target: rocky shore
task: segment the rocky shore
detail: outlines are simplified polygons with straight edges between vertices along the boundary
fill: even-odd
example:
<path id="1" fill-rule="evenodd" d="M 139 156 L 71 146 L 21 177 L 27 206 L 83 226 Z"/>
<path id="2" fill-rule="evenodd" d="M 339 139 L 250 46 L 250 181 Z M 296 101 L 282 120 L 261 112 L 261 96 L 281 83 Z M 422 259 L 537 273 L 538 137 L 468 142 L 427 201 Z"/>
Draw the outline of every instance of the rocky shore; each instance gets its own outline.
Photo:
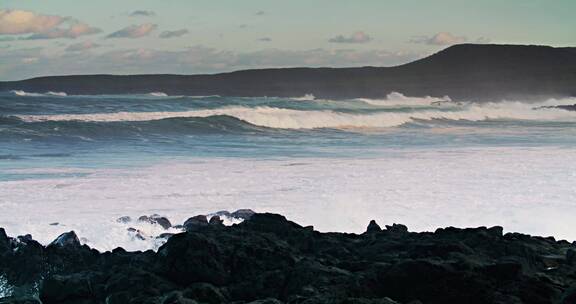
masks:
<path id="1" fill-rule="evenodd" d="M 406 226 L 396 224 L 382 228 L 372 220 L 364 234 L 322 233 L 289 221 L 281 215 L 245 213 L 243 223 L 226 226 L 216 217 L 195 216 L 182 225 L 186 232 L 166 236 L 168 240 L 158 251 L 128 252 L 120 248 L 102 253 L 81 244 L 74 232 L 65 233 L 45 247 L 28 236 L 8 237 L 0 227 L 0 290 L 0 303 L 105 303 L 109 304 L 146 303 L 172 304 L 179 303 L 379 303 L 386 304 L 401 303 L 412 304 L 425 303 L 576 303 L 576 245 L 549 237 L 537 237 L 514 233 L 503 234 L 502 227 L 457 229 L 450 227 L 422 233 L 409 232 Z"/>

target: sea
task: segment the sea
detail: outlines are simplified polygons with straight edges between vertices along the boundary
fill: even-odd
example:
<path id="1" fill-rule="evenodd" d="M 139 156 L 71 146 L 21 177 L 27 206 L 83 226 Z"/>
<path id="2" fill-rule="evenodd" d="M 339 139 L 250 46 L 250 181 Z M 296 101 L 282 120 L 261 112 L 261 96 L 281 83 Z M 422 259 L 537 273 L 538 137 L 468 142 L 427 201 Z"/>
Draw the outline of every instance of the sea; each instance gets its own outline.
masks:
<path id="1" fill-rule="evenodd" d="M 372 218 L 382 226 L 402 222 L 412 231 L 433 231 L 440 227 L 503 226 L 505 231 L 555 237 L 572 241 L 576 239 L 576 112 L 550 107 L 576 104 L 576 98 L 554 99 L 538 101 L 507 100 L 479 103 L 452 99 L 448 96 L 417 98 L 394 92 L 382 99 L 326 100 L 309 95 L 291 98 L 267 97 L 173 96 L 158 92 L 136 95 L 69 95 L 64 92 L 12 92 L 0 92 L 0 225 L 11 236 L 28 234 L 46 245 L 65 231 L 75 230 L 83 243 L 103 251 L 120 246 L 128 250 L 156 249 L 164 240 L 154 237 L 165 231 L 157 225 L 137 221 L 138 216 L 159 214 L 177 225 L 194 215 L 249 208 L 259 212 L 279 213 L 302 225 L 313 225 L 316 230 L 361 233 Z M 123 216 L 134 218 L 131 222 L 116 221 Z M 136 228 L 144 237 L 139 237 L 127 228 Z M 228 218 L 227 224 L 237 223 L 237 219 Z"/>

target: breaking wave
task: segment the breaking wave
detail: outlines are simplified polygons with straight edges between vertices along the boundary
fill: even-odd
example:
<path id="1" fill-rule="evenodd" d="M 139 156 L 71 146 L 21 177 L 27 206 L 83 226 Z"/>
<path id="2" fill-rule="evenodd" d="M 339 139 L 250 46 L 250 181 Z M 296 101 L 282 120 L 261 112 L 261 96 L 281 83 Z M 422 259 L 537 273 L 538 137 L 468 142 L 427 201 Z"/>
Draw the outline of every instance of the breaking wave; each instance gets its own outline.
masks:
<path id="1" fill-rule="evenodd" d="M 564 102 L 556 100 L 537 104 L 529 104 L 517 102 L 509 102 L 478 104 L 468 104 L 447 110 L 442 108 L 427 108 L 423 110 L 406 112 L 376 111 L 368 113 L 352 113 L 327 110 L 299 110 L 264 106 L 256 107 L 235 106 L 212 109 L 172 112 L 128 112 L 81 114 L 27 115 L 17 115 L 18 118 L 26 122 L 136 122 L 153 121 L 178 118 L 205 118 L 219 116 L 225 116 L 232 117 L 253 125 L 262 127 L 284 129 L 306 129 L 329 128 L 343 129 L 364 128 L 380 128 L 395 127 L 416 121 L 447 120 L 483 121 L 490 120 L 520 120 L 576 122 L 576 112 L 553 108 L 541 108 L 552 105 L 576 103 L 575 98 Z"/>

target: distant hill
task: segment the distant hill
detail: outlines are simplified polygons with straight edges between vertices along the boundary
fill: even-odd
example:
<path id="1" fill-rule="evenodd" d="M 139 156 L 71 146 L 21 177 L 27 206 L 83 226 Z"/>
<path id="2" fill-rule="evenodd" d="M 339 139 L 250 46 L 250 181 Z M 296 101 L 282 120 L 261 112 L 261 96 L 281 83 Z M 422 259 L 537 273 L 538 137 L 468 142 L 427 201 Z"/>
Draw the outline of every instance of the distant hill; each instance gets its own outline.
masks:
<path id="1" fill-rule="evenodd" d="M 455 99 L 480 100 L 492 100 L 526 98 L 533 99 L 555 97 L 576 96 L 576 48 L 557 48 L 545 46 L 462 44 L 449 47 L 428 57 L 403 65 L 392 67 L 322 68 L 289 68 L 248 70 L 210 75 L 86 75 L 42 77 L 19 81 L 0 82 L 0 91 L 21 90 L 33 92 L 62 91 L 72 94 L 117 94 L 163 92 L 171 95 L 271 96 L 290 97 L 312 94 L 320 98 L 381 98 L 394 91 L 413 96 L 449 96 Z"/>

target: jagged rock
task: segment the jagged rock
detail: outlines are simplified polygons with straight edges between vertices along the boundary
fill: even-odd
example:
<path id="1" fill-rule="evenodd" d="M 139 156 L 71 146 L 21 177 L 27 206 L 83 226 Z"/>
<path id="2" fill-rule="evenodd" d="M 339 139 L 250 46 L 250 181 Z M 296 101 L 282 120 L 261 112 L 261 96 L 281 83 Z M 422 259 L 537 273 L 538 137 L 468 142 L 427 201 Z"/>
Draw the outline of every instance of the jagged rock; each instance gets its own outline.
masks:
<path id="1" fill-rule="evenodd" d="M 451 227 L 439 229 L 435 232 L 408 233 L 405 226 L 397 224 L 388 227 L 380 233 L 351 234 L 341 233 L 321 233 L 289 221 L 281 215 L 260 213 L 237 225 L 217 227 L 208 224 L 206 217 L 195 217 L 188 221 L 190 230 L 170 236 L 158 251 L 130 252 L 118 248 L 110 252 L 100 253 L 85 246 L 72 245 L 43 247 L 33 240 L 24 237 L 21 241 L 9 238 L 0 228 L 0 271 L 13 286 L 30 286 L 44 278 L 39 297 L 46 303 L 208 303 L 334 303 L 383 304 L 412 303 L 441 304 L 448 303 L 493 304 L 576 303 L 576 248 L 568 242 L 516 233 L 502 234 L 501 227 L 483 227 L 462 229 Z M 71 244 L 77 244 L 72 236 L 68 235 Z"/>
<path id="2" fill-rule="evenodd" d="M 184 222 L 183 226 L 186 231 L 191 231 L 200 228 L 205 227 L 209 225 L 209 223 L 206 216 L 204 215 L 198 215 L 188 219 Z"/>
<path id="3" fill-rule="evenodd" d="M 79 239 L 74 231 L 70 231 L 62 234 L 56 238 L 53 242 L 49 244 L 49 246 L 64 247 L 77 247 L 81 246 L 80 240 Z"/>
<path id="4" fill-rule="evenodd" d="M 371 220 L 368 226 L 367 227 L 367 233 L 380 232 L 382 230 L 380 226 L 377 224 L 375 220 Z"/>
<path id="5" fill-rule="evenodd" d="M 405 225 L 399 224 L 394 224 L 392 225 L 385 225 L 387 231 L 391 233 L 400 234 L 408 233 L 408 229 Z"/>
<path id="6" fill-rule="evenodd" d="M 257 213 L 250 209 L 240 209 L 231 213 L 230 214 L 231 217 L 242 219 L 246 220 L 251 218 L 251 217 Z"/>

